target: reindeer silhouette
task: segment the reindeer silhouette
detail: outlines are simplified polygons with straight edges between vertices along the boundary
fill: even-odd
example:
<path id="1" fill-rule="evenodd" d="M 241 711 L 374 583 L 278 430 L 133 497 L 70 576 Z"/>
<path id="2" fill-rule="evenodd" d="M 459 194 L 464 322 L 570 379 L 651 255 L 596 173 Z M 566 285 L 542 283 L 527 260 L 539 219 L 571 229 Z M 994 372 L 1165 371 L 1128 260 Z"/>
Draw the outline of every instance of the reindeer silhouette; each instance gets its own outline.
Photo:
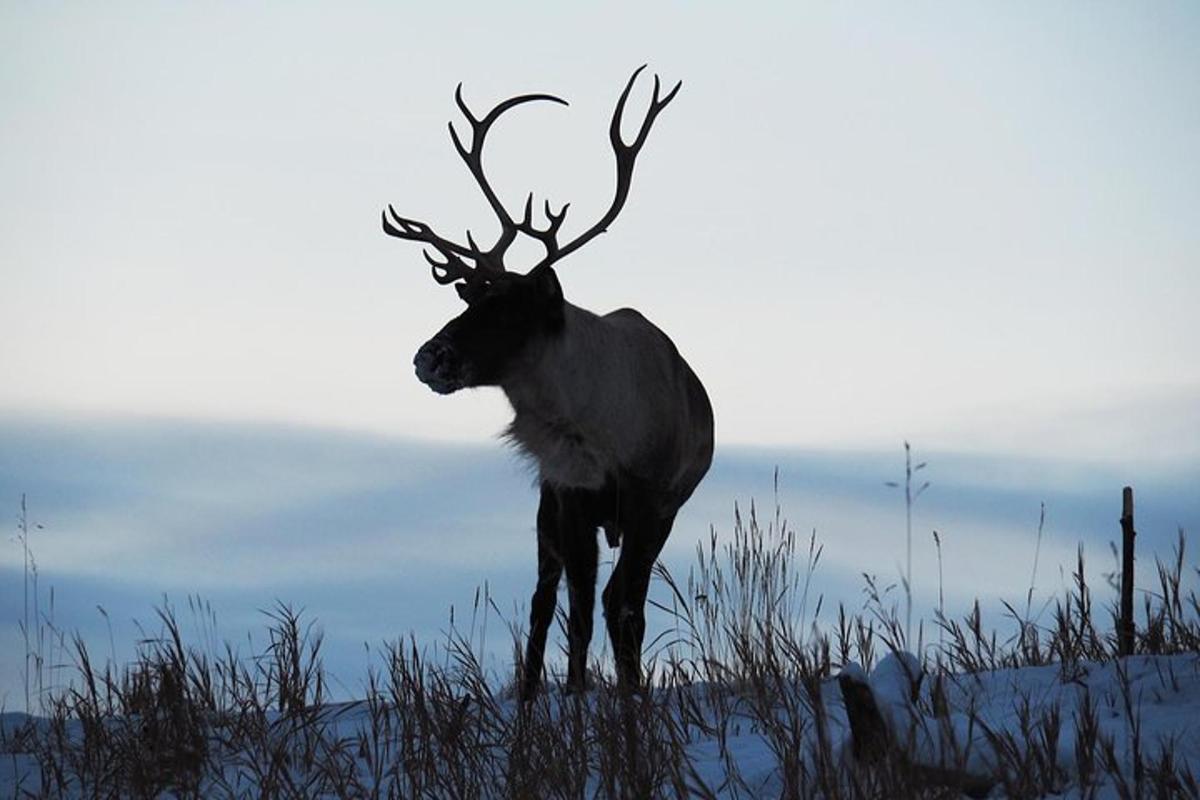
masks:
<path id="1" fill-rule="evenodd" d="M 454 99 L 472 129 L 469 149 L 450 123 L 451 140 L 500 222 L 501 234 L 489 250 L 480 249 L 468 230 L 466 245 L 444 239 L 423 222 L 399 216 L 389 204 L 382 221 L 387 235 L 422 243 L 434 280 L 443 285 L 452 283 L 468 307 L 420 348 L 413 359 L 418 379 L 443 395 L 468 387 L 499 386 L 515 411 L 506 437 L 538 466 L 541 498 L 537 514 L 538 579 L 531 603 L 529 638 L 519 686 L 522 698 L 532 697 L 541 681 L 547 633 L 555 612 L 557 587 L 565 570 L 569 596 L 567 689 L 585 690 L 587 651 L 592 635 L 598 554 L 597 531 L 603 527 L 609 546 L 622 548 L 603 596 L 603 607 L 621 687 L 641 686 L 640 656 L 645 630 L 644 606 L 653 565 L 670 533 L 677 513 L 709 469 L 713 447 L 713 415 L 706 391 L 667 335 L 636 311 L 625 308 L 600 316 L 565 301 L 553 264 L 605 231 L 618 215 L 628 195 L 635 162 L 655 119 L 680 90 L 681 82 L 662 97 L 657 74 L 648 111 L 632 144 L 625 144 L 620 131 L 625 104 L 643 65 L 633 73 L 616 103 L 609 134 L 616 161 L 616 191 L 610 208 L 594 225 L 564 245 L 557 238 L 570 204 L 556 212 L 545 202 L 545 227 L 535 226 L 531 191 L 519 222 L 510 215 L 486 179 L 481 152 L 489 129 L 506 110 L 530 101 L 566 102 L 549 94 L 523 94 L 501 102 L 482 118 L 476 118 L 464 102 L 460 83 Z M 504 255 L 519 233 L 543 245 L 545 256 L 524 275 L 504 270 Z"/>

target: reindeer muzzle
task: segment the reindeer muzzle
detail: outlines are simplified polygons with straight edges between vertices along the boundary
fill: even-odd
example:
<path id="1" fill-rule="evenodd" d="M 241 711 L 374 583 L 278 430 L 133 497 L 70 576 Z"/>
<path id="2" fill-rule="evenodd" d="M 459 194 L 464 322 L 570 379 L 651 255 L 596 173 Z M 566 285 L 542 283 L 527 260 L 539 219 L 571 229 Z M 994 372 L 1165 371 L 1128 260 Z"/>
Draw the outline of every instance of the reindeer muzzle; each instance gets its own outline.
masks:
<path id="1" fill-rule="evenodd" d="M 466 386 L 464 365 L 452 345 L 435 337 L 424 344 L 417 352 L 413 361 L 417 378 L 439 394 L 450 394 Z"/>

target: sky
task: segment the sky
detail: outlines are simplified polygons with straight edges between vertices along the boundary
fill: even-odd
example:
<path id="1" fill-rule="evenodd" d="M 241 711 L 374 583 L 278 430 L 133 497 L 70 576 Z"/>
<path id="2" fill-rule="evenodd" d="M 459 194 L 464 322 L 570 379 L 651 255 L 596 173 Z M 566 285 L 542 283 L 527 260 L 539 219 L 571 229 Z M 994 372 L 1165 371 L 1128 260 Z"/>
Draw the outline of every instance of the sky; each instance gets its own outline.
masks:
<path id="1" fill-rule="evenodd" d="M 417 247 L 382 235 L 377 216 L 387 202 L 455 237 L 465 228 L 494 233 L 495 222 L 446 135 L 457 82 L 476 111 L 517 92 L 553 91 L 573 104 L 522 107 L 496 127 L 485 157 L 495 185 L 513 207 L 529 192 L 573 205 L 564 236 L 590 225 L 611 200 L 612 160 L 605 133 L 616 95 L 640 63 L 685 87 L 659 120 L 639 161 L 631 198 L 611 231 L 559 265 L 568 300 L 597 311 L 635 305 L 670 334 L 709 387 L 722 443 L 875 447 L 908 436 L 947 448 L 1041 450 L 1100 456 L 1196 455 L 1200 336 L 1194 310 L 1200 291 L 1200 92 L 1200 14 L 1192 4 L 780 4 L 469 5 L 339 4 L 84 5 L 3 3 L 0 23 L 0 222 L 5 290 L 0 300 L 0 409 L 294 422 L 470 442 L 495 434 L 510 412 L 494 390 L 438 398 L 412 378 L 411 354 L 462 305 L 429 278 Z"/>
<path id="2" fill-rule="evenodd" d="M 1103 505 L 1126 482 L 1145 490 L 1158 553 L 1198 516 L 1194 488 L 1200 457 L 1200 91 L 1200 11 L 1191 3 L 916 3 L 298 4 L 4 4 L 0 3 L 0 408 L 1 502 L 14 512 L 24 491 L 49 532 L 39 542 L 40 564 L 82 618 L 104 603 L 147 611 L 163 592 L 223 592 L 235 628 L 278 596 L 324 609 L 331 622 L 352 618 L 355 576 L 400 605 L 445 607 L 490 578 L 521 603 L 533 549 L 531 475 L 495 441 L 511 412 L 496 389 L 436 396 L 413 377 L 412 353 L 462 307 L 455 294 L 431 281 L 417 246 L 382 235 L 378 214 L 388 203 L 453 238 L 469 227 L 486 240 L 496 223 L 447 136 L 456 84 L 477 114 L 514 93 L 555 92 L 572 105 L 525 105 L 496 124 L 484 157 L 493 184 L 513 210 L 528 193 L 573 205 L 563 237 L 587 228 L 610 203 L 613 167 L 606 126 L 618 93 L 639 64 L 684 88 L 655 124 L 618 222 L 557 267 L 569 301 L 599 312 L 633 305 L 669 333 L 706 385 L 717 415 L 717 464 L 671 544 L 680 565 L 713 526 L 728 530 L 734 500 L 770 498 L 773 468 L 781 463 L 797 528 L 830 534 L 831 581 L 845 587 L 863 571 L 895 574 L 897 510 L 887 488 L 907 438 L 939 468 L 922 529 L 960 530 L 975 556 L 999 565 L 982 592 L 1022 594 L 1029 566 L 1028 537 L 1046 500 L 1065 562 L 1081 537 L 1103 550 L 1115 512 Z M 387 553 L 431 559 L 429 528 L 440 545 L 465 531 L 445 593 L 432 584 L 403 597 L 388 587 Z M 627 134 L 650 95 L 646 78 L 635 88 Z M 22 560 L 9 541 L 0 565 L 14 575 Z M 315 562 L 337 573 L 324 589 Z M 515 248 L 517 268 L 537 250 Z"/>

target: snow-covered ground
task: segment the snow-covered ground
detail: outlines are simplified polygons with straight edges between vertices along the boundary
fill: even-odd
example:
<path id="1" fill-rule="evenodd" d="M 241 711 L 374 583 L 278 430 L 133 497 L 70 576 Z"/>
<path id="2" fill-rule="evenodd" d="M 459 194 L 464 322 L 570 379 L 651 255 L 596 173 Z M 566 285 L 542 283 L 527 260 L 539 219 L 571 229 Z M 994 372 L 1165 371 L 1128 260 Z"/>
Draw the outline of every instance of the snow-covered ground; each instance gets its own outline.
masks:
<path id="1" fill-rule="evenodd" d="M 1177 775 L 1193 775 L 1200 767 L 1200 655 L 1136 656 L 1105 663 L 1082 662 L 948 676 L 944 683 L 944 711 L 934 717 L 936 681 L 925 675 L 914 698 L 909 673 L 917 661 L 907 653 L 884 657 L 869 676 L 854 664 L 841 671 L 843 681 L 867 683 L 893 738 L 915 764 L 956 770 L 989 779 L 1007 775 L 1011 782 L 1022 769 L 1042 775 L 1047 795 L 1070 797 L 1119 797 L 1140 780 L 1150 787 L 1154 768 L 1168 756 Z M 690 765 L 689 792 L 724 797 L 776 797 L 788 794 L 798 776 L 785 774 L 785 763 L 809 776 L 816 773 L 821 752 L 846 776 L 867 766 L 852 767 L 851 732 L 837 677 L 821 683 L 820 693 L 826 714 L 820 726 L 811 717 L 813 702 L 780 703 L 777 728 L 765 723 L 761 702 L 706 683 L 655 692 L 664 708 L 682 708 L 679 692 L 699 715 L 680 727 L 677 745 Z M 340 753 L 361 792 L 391 780 L 371 758 L 387 749 L 366 743 L 382 718 L 380 706 L 359 702 L 326 706 L 302 728 L 309 733 L 320 726 L 324 753 Z M 39 737 L 45 742 L 51 721 L 8 712 L 0 720 L 4 748 L 0 763 L 0 797 L 37 796 L 42 790 L 46 757 L 37 755 Z M 258 754 L 226 752 L 212 760 L 200 785 L 202 796 L 259 796 L 261 772 L 250 765 Z M 563 739 L 569 739 L 575 700 L 552 691 L 540 708 L 563 725 Z M 316 768 L 299 757 L 288 767 L 298 786 L 322 786 L 307 773 Z M 592 766 L 586 795 L 608 796 L 611 790 L 599 768 Z M 495 713 L 512 721 L 521 712 L 513 699 L 496 700 Z M 406 728 L 402 712 L 386 732 L 398 741 L 420 733 Z M 273 736 L 304 733 L 273 712 Z M 798 732 L 798 753 L 783 753 L 780 731 Z M 598 695 L 590 693 L 582 719 L 600 719 Z M 503 783 L 479 787 L 480 796 L 508 796 Z M 78 722 L 67 726 L 67 740 L 80 744 L 83 734 Z M 67 796 L 90 796 L 92 788 L 75 784 Z M 1002 779 L 989 792 L 994 798 L 1007 794 Z M 1186 778 L 1175 786 L 1180 796 L 1189 796 Z M 796 708 L 810 718 L 787 720 Z M 334 796 L 333 792 L 315 787 L 313 796 Z M 679 788 L 662 787 L 663 794 L 674 797 Z M 509 754 L 497 751 L 491 757 L 503 762 Z M 709 731 L 695 722 L 705 717 Z M 818 746 L 822 734 L 829 746 Z"/>
<path id="2" fill-rule="evenodd" d="M 946 684 L 947 714 L 932 716 L 933 681 L 923 680 L 915 705 L 907 691 L 915 659 L 907 653 L 907 660 L 890 654 L 868 678 L 884 718 L 916 764 L 956 768 L 978 776 L 998 776 L 1040 759 L 1055 767 L 1061 775 L 1061 794 L 1080 796 L 1080 775 L 1114 773 L 1100 782 L 1116 797 L 1116 783 L 1138 781 L 1135 761 L 1155 763 L 1167 754 L 1188 771 L 1200 768 L 1200 656 L 1134 656 L 1102 664 L 1083 662 L 954 675 Z"/>

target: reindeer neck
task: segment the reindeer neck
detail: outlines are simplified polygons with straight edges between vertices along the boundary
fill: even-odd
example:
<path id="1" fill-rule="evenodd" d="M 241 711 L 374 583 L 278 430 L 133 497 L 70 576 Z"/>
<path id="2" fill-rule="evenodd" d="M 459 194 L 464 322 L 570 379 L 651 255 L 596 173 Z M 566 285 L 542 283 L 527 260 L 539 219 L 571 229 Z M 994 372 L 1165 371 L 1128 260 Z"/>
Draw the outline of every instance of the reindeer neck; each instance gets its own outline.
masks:
<path id="1" fill-rule="evenodd" d="M 604 429 L 594 421 L 598 387 L 595 380 L 597 360 L 603 357 L 606 329 L 601 319 L 593 313 L 567 303 L 565 309 L 564 325 L 559 333 L 538 344 L 514 375 L 500 385 L 514 409 L 514 418 L 506 433 L 507 438 L 537 463 L 543 479 L 562 485 L 598 487 L 604 483 L 606 473 L 611 467 L 610 446 L 597 432 Z"/>

